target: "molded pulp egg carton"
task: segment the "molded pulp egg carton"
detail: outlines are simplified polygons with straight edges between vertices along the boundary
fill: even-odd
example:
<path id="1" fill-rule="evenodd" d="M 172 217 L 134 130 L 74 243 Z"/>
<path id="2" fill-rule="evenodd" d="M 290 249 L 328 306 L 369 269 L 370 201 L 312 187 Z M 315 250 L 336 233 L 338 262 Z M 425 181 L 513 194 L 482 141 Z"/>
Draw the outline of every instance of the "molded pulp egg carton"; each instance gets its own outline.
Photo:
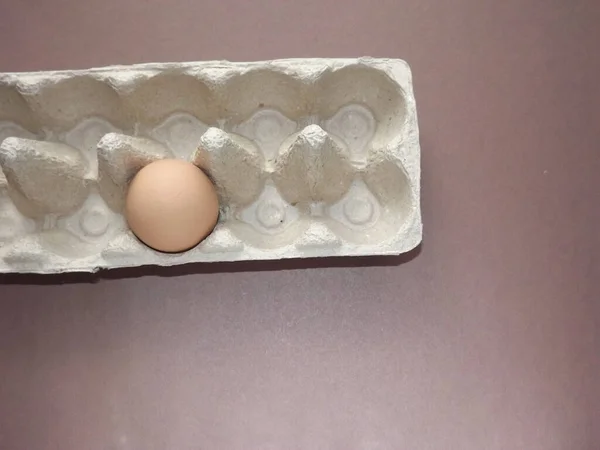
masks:
<path id="1" fill-rule="evenodd" d="M 416 109 L 409 66 L 401 60 L 362 58 L 288 60 L 248 63 L 210 62 L 133 65 L 76 71 L 0 74 L 0 272 L 64 272 L 149 264 L 168 265 L 205 261 L 255 260 L 321 256 L 398 254 L 414 248 L 421 241 L 420 189 L 420 154 Z M 181 254 L 163 254 L 143 246 L 128 229 L 122 213 L 128 182 L 146 163 L 163 158 L 189 159 L 206 171 L 217 187 L 221 204 L 219 221 L 213 233 L 196 248 Z"/>

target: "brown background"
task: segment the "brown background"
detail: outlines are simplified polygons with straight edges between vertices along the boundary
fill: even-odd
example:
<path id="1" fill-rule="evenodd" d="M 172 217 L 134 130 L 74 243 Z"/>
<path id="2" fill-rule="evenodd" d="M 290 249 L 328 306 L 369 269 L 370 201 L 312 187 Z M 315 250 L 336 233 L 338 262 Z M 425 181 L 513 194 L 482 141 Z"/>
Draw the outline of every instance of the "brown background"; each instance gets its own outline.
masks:
<path id="1" fill-rule="evenodd" d="M 118 63 L 215 59 L 248 60 L 288 57 L 368 55 L 405 58 L 413 67 L 422 137 L 424 244 L 406 258 L 194 266 L 169 270 L 126 270 L 95 276 L 34 277 L 0 276 L 0 449 L 10 450 L 296 449 L 300 450 L 485 449 L 595 450 L 600 448 L 600 84 L 600 2 L 592 0 L 375 0 L 370 2 L 330 0 L 278 1 L 106 0 L 0 1 L 0 71 L 77 68 Z"/>

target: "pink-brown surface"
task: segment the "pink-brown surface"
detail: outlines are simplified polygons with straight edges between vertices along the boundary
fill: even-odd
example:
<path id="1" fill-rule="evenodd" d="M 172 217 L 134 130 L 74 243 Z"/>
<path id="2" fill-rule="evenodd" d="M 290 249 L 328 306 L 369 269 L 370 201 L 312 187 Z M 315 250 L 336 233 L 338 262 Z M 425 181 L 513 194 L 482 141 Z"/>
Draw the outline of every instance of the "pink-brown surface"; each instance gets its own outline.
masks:
<path id="1" fill-rule="evenodd" d="M 102 1 L 55 0 L 42 2 L 1 2 L 0 7 L 0 71 L 78 68 L 119 63 L 218 59 L 249 60 L 289 57 L 368 55 L 405 58 L 413 68 L 422 139 L 424 243 L 419 250 L 401 258 L 347 259 L 120 270 L 93 276 L 0 276 L 0 450 L 324 449 L 341 450 L 461 449 L 594 450 L 600 448 L 600 64 L 598 55 L 600 4 L 594 0 L 383 0 L 356 3 L 333 0 L 231 2 L 106 0 Z"/>

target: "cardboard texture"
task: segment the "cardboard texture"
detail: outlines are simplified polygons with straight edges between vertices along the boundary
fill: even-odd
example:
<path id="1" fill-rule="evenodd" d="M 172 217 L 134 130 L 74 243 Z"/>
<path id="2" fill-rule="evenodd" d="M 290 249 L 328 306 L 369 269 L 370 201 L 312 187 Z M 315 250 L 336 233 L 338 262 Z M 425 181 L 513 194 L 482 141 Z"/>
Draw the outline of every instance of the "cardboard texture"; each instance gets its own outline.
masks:
<path id="1" fill-rule="evenodd" d="M 100 268 L 147 265 L 171 265 L 198 262 L 337 256 L 401 254 L 414 248 L 421 241 L 419 132 L 410 69 L 402 60 L 364 58 L 356 59 L 294 59 L 250 63 L 204 62 L 132 65 L 73 71 L 1 74 L 0 83 L 0 272 L 39 272 L 94 271 Z M 144 246 L 130 232 L 122 214 L 128 183 L 141 167 L 160 158 L 179 158 L 191 161 L 206 171 L 217 187 L 220 200 L 220 219 L 213 233 L 193 250 L 174 255 L 159 253 Z"/>

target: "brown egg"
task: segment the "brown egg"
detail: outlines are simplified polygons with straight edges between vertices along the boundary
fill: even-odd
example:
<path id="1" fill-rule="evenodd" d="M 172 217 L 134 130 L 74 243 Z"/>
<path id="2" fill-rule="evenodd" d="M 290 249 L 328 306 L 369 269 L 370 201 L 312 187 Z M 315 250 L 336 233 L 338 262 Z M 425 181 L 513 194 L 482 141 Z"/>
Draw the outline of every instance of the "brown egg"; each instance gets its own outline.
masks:
<path id="1" fill-rule="evenodd" d="M 191 163 L 182 160 L 166 159 L 153 162 L 141 169 L 131 181 L 126 198 L 125 214 L 129 227 L 140 240 L 153 249 L 164 252 L 180 252 L 191 249 L 206 237 L 213 229 L 218 219 L 219 207 L 216 191 L 208 177 L 197 167 Z"/>

